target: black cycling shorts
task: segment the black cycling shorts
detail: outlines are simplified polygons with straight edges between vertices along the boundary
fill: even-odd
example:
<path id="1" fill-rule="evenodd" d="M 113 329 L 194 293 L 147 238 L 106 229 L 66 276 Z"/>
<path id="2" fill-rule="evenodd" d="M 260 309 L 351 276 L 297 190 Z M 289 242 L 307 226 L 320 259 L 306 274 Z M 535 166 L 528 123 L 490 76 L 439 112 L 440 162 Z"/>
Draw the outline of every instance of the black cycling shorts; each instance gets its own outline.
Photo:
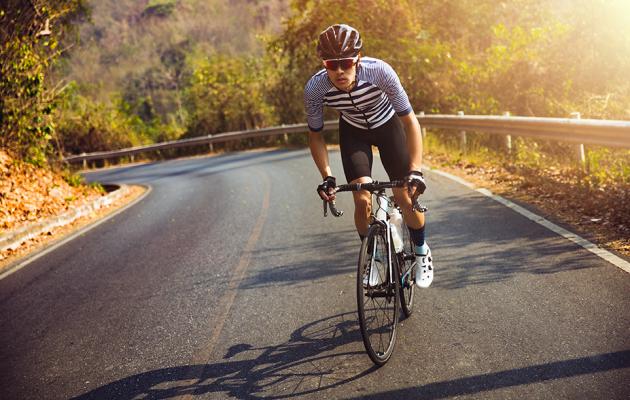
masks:
<path id="1" fill-rule="evenodd" d="M 410 160 L 404 128 L 398 116 L 394 115 L 384 124 L 374 129 L 367 130 L 355 127 L 351 125 L 341 118 L 339 123 L 340 149 L 344 171 L 347 181 L 350 182 L 358 178 L 367 176 L 371 177 L 373 159 L 372 146 L 376 146 L 379 150 L 382 163 L 389 177 L 390 181 L 402 179 L 408 174 Z"/>

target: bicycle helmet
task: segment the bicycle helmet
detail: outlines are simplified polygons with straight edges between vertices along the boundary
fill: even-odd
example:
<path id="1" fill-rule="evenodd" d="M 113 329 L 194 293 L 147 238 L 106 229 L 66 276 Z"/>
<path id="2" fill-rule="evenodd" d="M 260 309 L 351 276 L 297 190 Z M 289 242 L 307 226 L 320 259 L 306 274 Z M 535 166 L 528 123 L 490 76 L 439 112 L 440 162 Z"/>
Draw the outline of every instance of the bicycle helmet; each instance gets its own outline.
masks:
<path id="1" fill-rule="evenodd" d="M 357 56 L 362 48 L 362 40 L 358 31 L 354 28 L 348 25 L 342 24 L 336 24 L 329 27 L 320 33 L 317 49 L 318 56 L 323 60 L 329 59 L 348 58 Z"/>

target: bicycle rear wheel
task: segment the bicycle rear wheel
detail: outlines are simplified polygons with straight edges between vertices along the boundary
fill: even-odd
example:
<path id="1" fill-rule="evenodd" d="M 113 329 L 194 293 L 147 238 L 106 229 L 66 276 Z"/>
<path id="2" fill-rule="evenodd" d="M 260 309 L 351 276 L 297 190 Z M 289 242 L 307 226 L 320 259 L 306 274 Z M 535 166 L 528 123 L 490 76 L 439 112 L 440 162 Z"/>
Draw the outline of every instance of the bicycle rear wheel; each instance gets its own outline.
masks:
<path id="1" fill-rule="evenodd" d="M 362 244 L 359 257 L 357 280 L 357 298 L 359 322 L 365 348 L 371 360 L 377 365 L 384 365 L 389 359 L 393 351 L 396 338 L 396 332 L 399 315 L 399 299 L 398 279 L 390 279 L 388 262 L 389 252 L 385 236 L 385 229 L 377 224 L 373 224 Z M 395 265 L 391 265 L 395 278 L 398 274 Z"/>
<path id="2" fill-rule="evenodd" d="M 409 317 L 413 311 L 414 298 L 415 280 L 415 271 L 412 267 L 415 260 L 414 245 L 410 238 L 408 228 L 403 225 L 402 234 L 403 243 L 404 245 L 403 252 L 397 254 L 399 277 L 400 299 L 403 312 L 405 317 Z"/>

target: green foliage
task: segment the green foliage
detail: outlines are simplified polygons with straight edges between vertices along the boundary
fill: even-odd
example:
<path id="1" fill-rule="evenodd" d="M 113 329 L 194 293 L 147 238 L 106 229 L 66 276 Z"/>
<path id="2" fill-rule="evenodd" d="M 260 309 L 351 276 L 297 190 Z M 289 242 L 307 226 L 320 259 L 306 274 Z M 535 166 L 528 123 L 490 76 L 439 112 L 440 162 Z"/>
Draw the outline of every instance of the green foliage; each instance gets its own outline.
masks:
<path id="1" fill-rule="evenodd" d="M 538 142 L 528 138 L 518 137 L 513 140 L 514 156 L 514 164 L 522 168 L 536 169 L 541 167 L 542 162 L 545 156 L 540 150 L 540 146 Z"/>
<path id="2" fill-rule="evenodd" d="M 217 56 L 198 60 L 193 73 L 190 86 L 187 91 L 187 101 L 191 118 L 188 131 L 186 136 L 197 136 L 238 130 L 255 129 L 277 123 L 272 105 L 268 104 L 265 97 L 267 77 L 261 63 L 256 58 Z"/>
<path id="3" fill-rule="evenodd" d="M 97 190 L 102 194 L 105 194 L 106 192 L 105 188 L 98 182 L 90 182 L 88 185 L 88 186 Z"/>
<path id="4" fill-rule="evenodd" d="M 167 17 L 172 14 L 174 9 L 176 5 L 176 1 L 174 0 L 161 1 L 151 0 L 142 13 L 142 16 L 146 16 Z"/>
<path id="5" fill-rule="evenodd" d="M 70 186 L 75 187 L 80 187 L 84 182 L 84 177 L 81 175 L 77 173 L 73 173 L 68 170 L 64 171 L 63 175 L 62 175 L 64 179 Z"/>
<path id="6" fill-rule="evenodd" d="M 187 60 L 190 49 L 189 43 L 184 41 L 175 45 L 162 45 L 160 51 L 160 63 L 147 68 L 142 73 L 136 72 L 127 73 L 122 97 L 126 105 L 127 114 L 139 116 L 145 124 L 157 126 L 164 124 L 176 124 L 180 126 L 185 126 L 187 119 L 186 111 L 183 106 L 183 90 L 190 80 L 191 70 Z"/>
<path id="7" fill-rule="evenodd" d="M 588 148 L 587 156 L 588 170 L 588 175 L 589 183 L 595 187 L 603 187 L 610 184 L 620 183 L 623 184 L 630 184 L 630 150 L 625 150 L 602 148 Z"/>
<path id="8" fill-rule="evenodd" d="M 83 0 L 67 0 L 53 1 L 41 0 L 26 2 L 15 0 L 7 0 L 0 7 L 0 83 L 0 145 L 16 155 L 38 166 L 44 165 L 51 149 L 50 142 L 53 137 L 55 126 L 51 117 L 54 106 L 53 101 L 58 93 L 46 87 L 46 77 L 50 67 L 63 51 L 59 49 L 59 44 L 69 32 L 69 22 L 85 13 Z"/>
<path id="9" fill-rule="evenodd" d="M 76 86 L 70 86 L 59 103 L 59 108 L 56 115 L 58 122 L 57 132 L 59 145 L 66 153 L 76 154 L 84 152 L 102 151 L 150 143 L 150 137 L 151 127 L 146 125 L 138 116 L 127 114 L 125 104 L 121 99 L 114 103 L 95 102 L 78 93 Z"/>

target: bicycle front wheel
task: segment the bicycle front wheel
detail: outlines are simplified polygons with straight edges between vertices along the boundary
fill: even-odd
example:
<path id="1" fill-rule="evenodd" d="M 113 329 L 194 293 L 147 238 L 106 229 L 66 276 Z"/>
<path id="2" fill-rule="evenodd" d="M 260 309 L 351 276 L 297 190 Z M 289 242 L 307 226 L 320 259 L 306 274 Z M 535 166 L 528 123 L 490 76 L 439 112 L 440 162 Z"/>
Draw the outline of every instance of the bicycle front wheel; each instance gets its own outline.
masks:
<path id="1" fill-rule="evenodd" d="M 384 365 L 389 359 L 393 351 L 396 338 L 396 332 L 399 315 L 399 292 L 396 266 L 390 266 L 388 261 L 390 258 L 384 228 L 377 224 L 372 224 L 362 244 L 359 257 L 357 281 L 357 298 L 359 322 L 365 348 L 371 360 L 377 365 Z M 394 274 L 394 280 L 390 276 L 390 269 Z"/>

